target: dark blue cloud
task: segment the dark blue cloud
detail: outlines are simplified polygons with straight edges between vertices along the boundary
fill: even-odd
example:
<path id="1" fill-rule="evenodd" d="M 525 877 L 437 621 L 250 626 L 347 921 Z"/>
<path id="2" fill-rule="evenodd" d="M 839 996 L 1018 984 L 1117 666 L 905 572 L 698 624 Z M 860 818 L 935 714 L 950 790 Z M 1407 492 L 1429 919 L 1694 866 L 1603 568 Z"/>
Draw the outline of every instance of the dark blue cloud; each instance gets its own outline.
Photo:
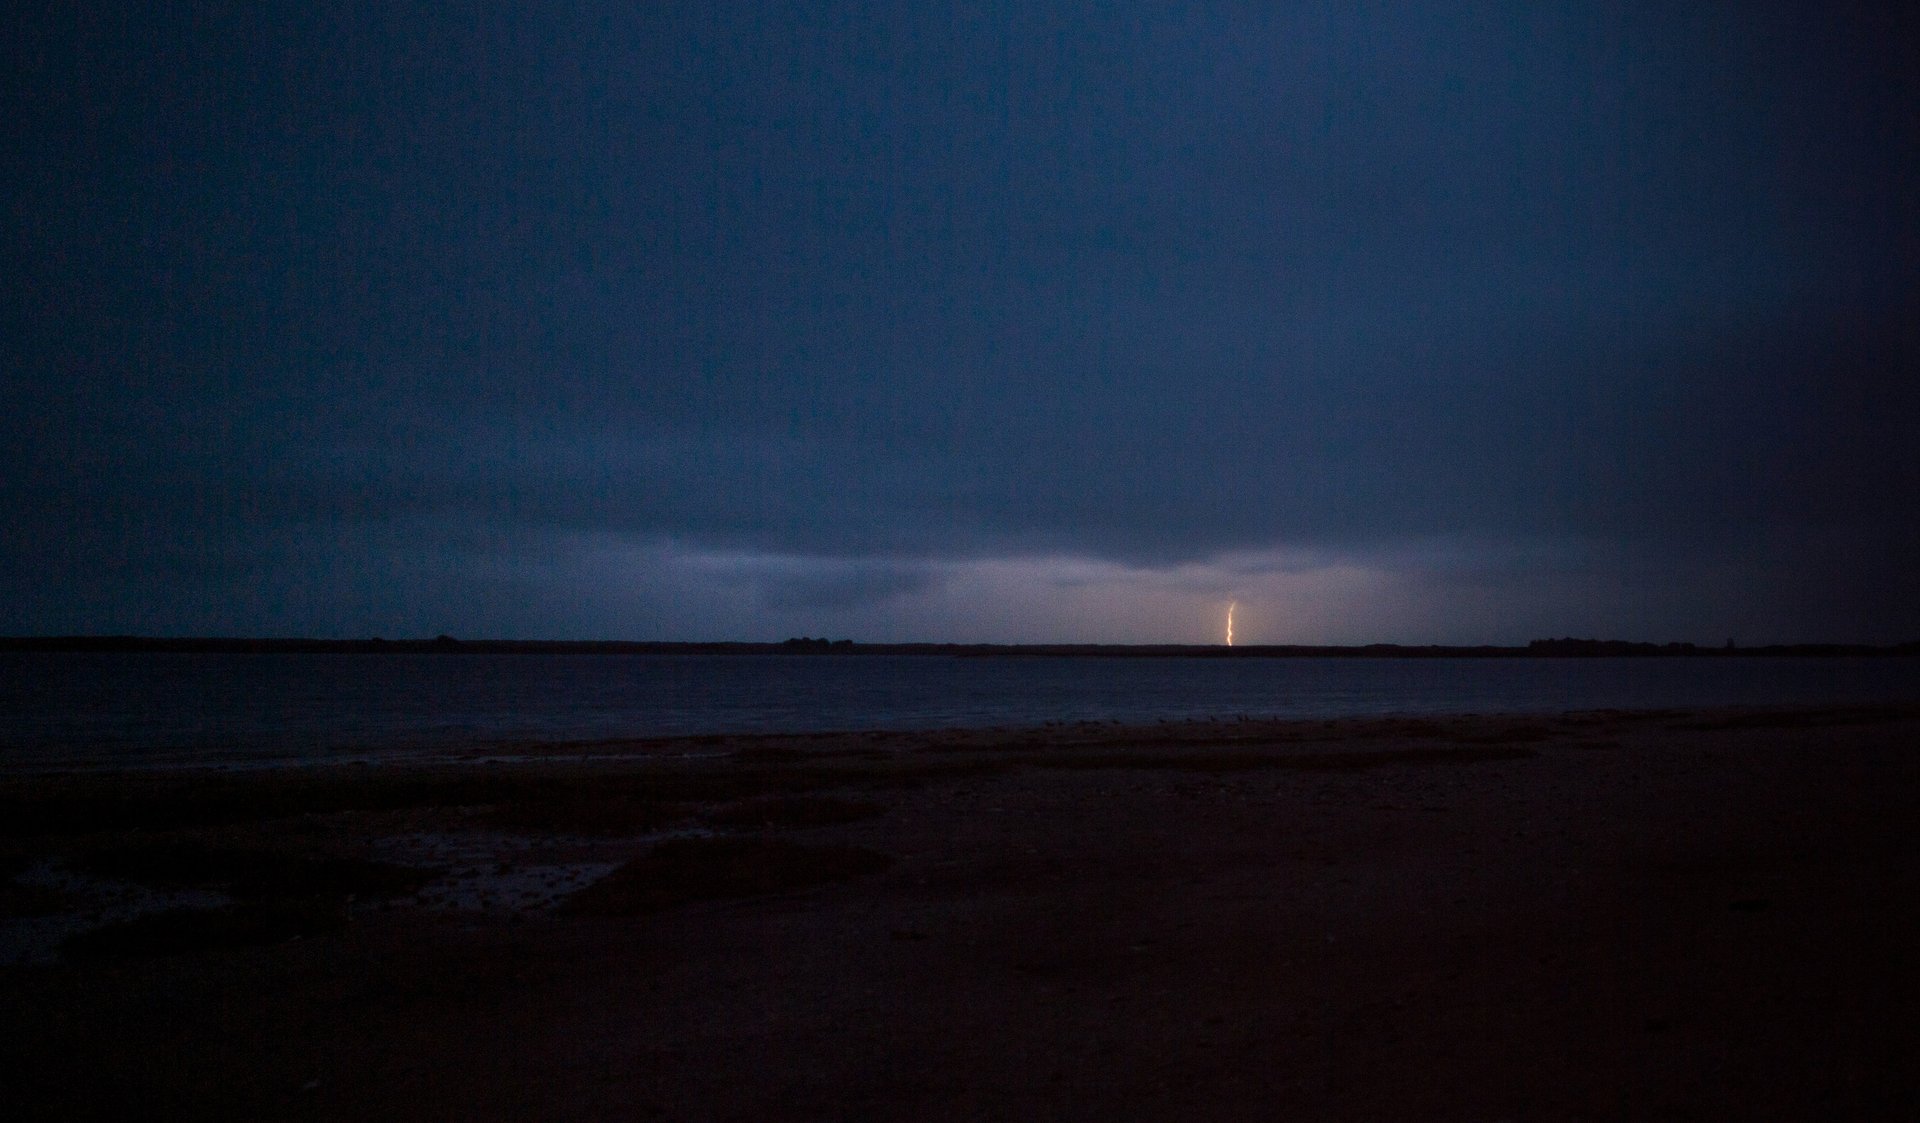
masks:
<path id="1" fill-rule="evenodd" d="M 908 4 L 607 5 L 581 2 L 478 15 L 431 5 L 212 5 L 191 13 L 45 8 L 24 18 L 5 55 L 3 376 L 1 631 L 117 629 L 376 632 L 505 629 L 527 635 L 699 629 L 709 617 L 671 607 L 733 590 L 714 558 L 760 558 L 759 604 L 796 630 L 960 628 L 966 606 L 919 609 L 971 587 L 940 567 L 1049 557 L 1091 563 L 1100 583 L 1211 569 L 1191 587 L 1227 587 L 1259 567 L 1345 566 L 1398 575 L 1408 629 L 1459 640 L 1579 616 L 1599 633 L 1700 628 L 1836 638 L 1920 631 L 1920 546 L 1907 511 L 1916 492 L 1916 142 L 1913 20 L 1868 5 L 975 5 L 963 11 Z M 1467 571 L 1516 589 L 1511 621 L 1460 608 Z M 1652 573 L 1714 597 L 1614 596 Z M 600 568 L 623 548 L 661 559 L 612 584 Z"/>

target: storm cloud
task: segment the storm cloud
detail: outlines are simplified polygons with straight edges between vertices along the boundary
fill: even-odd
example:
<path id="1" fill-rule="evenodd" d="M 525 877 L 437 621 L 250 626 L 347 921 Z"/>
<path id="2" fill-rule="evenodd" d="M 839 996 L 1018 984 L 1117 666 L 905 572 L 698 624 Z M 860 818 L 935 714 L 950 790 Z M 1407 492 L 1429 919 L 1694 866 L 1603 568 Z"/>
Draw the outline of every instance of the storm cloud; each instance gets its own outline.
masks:
<path id="1" fill-rule="evenodd" d="M 1570 633 L 1664 640 L 1903 640 L 1920 636 L 1920 305 L 1916 25 L 1864 4 L 606 4 L 577 1 L 477 15 L 425 4 L 42 8 L 6 45 L 4 359 L 0 632 L 452 634 L 533 637 L 1210 641 L 1229 598 L 1245 640 L 1499 642 Z"/>

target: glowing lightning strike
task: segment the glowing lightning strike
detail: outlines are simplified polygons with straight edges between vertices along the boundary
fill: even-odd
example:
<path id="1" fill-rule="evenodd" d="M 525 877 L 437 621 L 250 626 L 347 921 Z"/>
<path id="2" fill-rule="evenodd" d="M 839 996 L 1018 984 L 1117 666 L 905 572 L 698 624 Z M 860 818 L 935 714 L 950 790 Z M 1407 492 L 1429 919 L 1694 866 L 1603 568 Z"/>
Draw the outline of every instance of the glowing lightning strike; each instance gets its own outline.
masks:
<path id="1" fill-rule="evenodd" d="M 1226 634 L 1225 638 L 1226 646 L 1232 647 L 1234 643 L 1233 628 L 1233 617 L 1234 611 L 1237 606 L 1237 601 L 1235 602 L 1230 602 L 1226 622 Z"/>

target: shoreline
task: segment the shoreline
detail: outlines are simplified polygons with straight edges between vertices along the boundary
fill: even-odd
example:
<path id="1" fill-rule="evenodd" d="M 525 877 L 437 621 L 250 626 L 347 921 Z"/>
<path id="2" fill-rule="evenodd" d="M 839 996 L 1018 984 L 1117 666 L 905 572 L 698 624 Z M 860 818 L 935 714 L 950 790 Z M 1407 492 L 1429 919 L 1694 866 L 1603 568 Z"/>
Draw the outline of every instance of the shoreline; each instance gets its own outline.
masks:
<path id="1" fill-rule="evenodd" d="M 170 758 L 144 762 L 78 761 L 14 764 L 0 762 L 0 784 L 73 776 L 226 775 L 344 769 L 434 770 L 439 768 L 712 759 L 747 750 L 824 745 L 829 753 L 857 744 L 899 752 L 979 743 L 1057 743 L 1063 736 L 1075 744 L 1127 744 L 1160 740 L 1270 741 L 1283 744 L 1331 731 L 1335 738 L 1393 736 L 1409 725 L 1485 721 L 1657 720 L 1689 716 L 1703 720 L 1766 720 L 1877 721 L 1920 714 L 1920 703 L 1863 702 L 1836 704 L 1723 705 L 1667 708 L 1513 709 L 1494 711 L 1411 710 L 1326 717 L 1247 715 L 1167 718 L 1149 722 L 1093 719 L 1004 724 L 773 731 L 752 730 L 556 739 L 510 737 L 414 745 L 348 746 L 319 755 L 217 757 L 200 750 L 175 750 Z"/>
<path id="2" fill-rule="evenodd" d="M 1149 722 L 1074 720 L 1008 724 L 770 731 L 750 730 L 616 737 L 542 739 L 518 737 L 473 740 L 445 745 L 344 747 L 336 755 L 216 758 L 184 749 L 175 759 L 147 762 L 63 762 L 0 768 L 0 781 L 83 776 L 191 775 L 368 768 L 414 770 L 461 767 L 715 759 L 743 751 L 817 746 L 830 754 L 854 745 L 879 746 L 890 752 L 949 749 L 980 743 L 1087 744 L 1122 744 L 1155 740 L 1294 740 L 1332 728 L 1337 736 L 1378 736 L 1409 723 L 1480 719 L 1549 720 L 1620 714 L 1659 716 L 1684 713 L 1855 712 L 1908 711 L 1920 715 L 1920 706 L 1783 706 L 1716 706 L 1697 710 L 1511 710 L 1498 713 L 1414 711 L 1318 718 L 1233 716 L 1172 718 Z"/>
<path id="3" fill-rule="evenodd" d="M 0 776 L 0 932 L 40 926 L 44 955 L 0 970 L 0 1106 L 23 1118 L 89 1117 L 142 1101 L 158 1113 L 217 1118 L 1009 1118 L 1476 1118 L 1897 1116 L 1920 1104 L 1908 1025 L 1920 1002 L 1920 849 L 1909 837 L 1920 785 L 1920 709 L 1752 708 L 1446 716 L 699 738 L 703 758 L 669 755 L 688 738 L 601 742 L 598 756 L 286 770 Z M 49 918 L 74 905 L 90 923 L 54 934 Z"/>

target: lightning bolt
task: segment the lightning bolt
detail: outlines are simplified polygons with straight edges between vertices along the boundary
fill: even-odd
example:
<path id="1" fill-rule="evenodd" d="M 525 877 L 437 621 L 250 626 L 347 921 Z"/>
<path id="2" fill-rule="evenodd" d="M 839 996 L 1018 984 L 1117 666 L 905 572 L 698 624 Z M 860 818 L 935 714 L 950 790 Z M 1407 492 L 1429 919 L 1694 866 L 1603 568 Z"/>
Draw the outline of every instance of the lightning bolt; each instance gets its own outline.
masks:
<path id="1" fill-rule="evenodd" d="M 1237 601 L 1235 602 L 1230 602 L 1226 622 L 1226 634 L 1225 638 L 1226 646 L 1232 647 L 1234 643 L 1233 630 L 1233 617 L 1234 611 L 1237 606 Z"/>

